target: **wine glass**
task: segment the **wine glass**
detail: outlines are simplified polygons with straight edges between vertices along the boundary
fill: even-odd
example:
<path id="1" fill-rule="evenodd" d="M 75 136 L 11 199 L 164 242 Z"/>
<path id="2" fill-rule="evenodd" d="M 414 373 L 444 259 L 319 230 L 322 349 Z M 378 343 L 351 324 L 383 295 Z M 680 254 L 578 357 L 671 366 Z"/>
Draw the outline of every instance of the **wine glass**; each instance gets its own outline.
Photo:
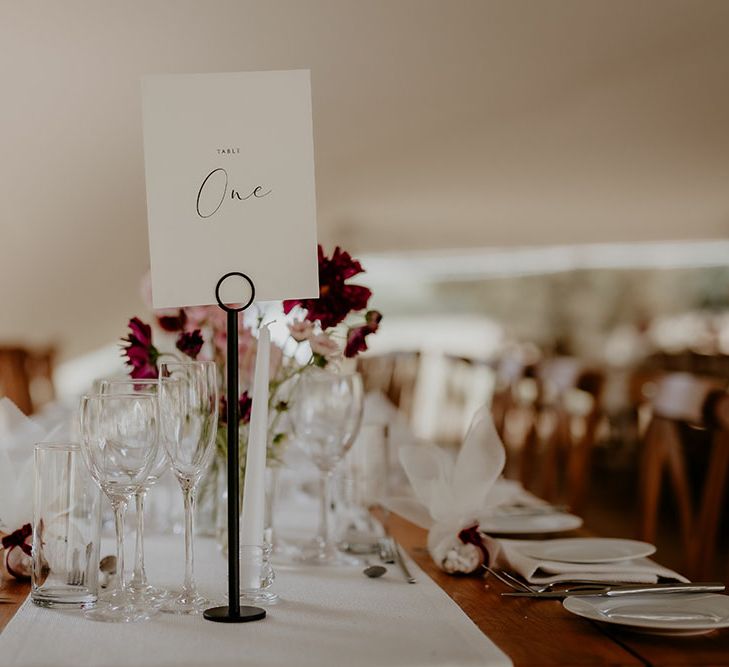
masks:
<path id="1" fill-rule="evenodd" d="M 198 593 L 194 579 L 193 514 L 196 487 L 209 464 L 214 453 L 218 415 L 218 388 L 215 362 L 196 361 L 192 362 L 163 362 L 160 366 L 159 400 L 161 417 L 162 442 L 170 459 L 172 469 L 182 489 L 185 512 L 185 580 L 181 591 L 173 598 L 165 602 L 162 610 L 169 613 L 186 614 L 200 613 L 211 604 Z"/>
<path id="2" fill-rule="evenodd" d="M 144 559 L 144 502 L 148 491 L 160 478 L 169 467 L 169 458 L 164 447 L 160 445 L 155 460 L 148 477 L 135 492 L 136 514 L 136 537 L 134 569 L 131 579 L 128 583 L 128 589 L 141 600 L 153 605 L 160 605 L 167 596 L 167 591 L 149 584 L 146 574 Z M 155 379 L 108 379 L 100 380 L 98 384 L 98 394 L 150 394 L 157 397 L 158 393 L 159 380 Z"/>
<path id="3" fill-rule="evenodd" d="M 82 397 L 80 406 L 81 448 L 84 460 L 94 480 L 109 499 L 114 511 L 117 553 L 117 586 L 93 609 L 86 614 L 95 620 L 121 622 L 147 621 L 155 610 L 136 599 L 126 587 L 124 571 L 124 519 L 129 499 L 146 480 L 156 460 L 159 444 L 159 412 L 157 398 L 149 394 L 127 394 L 99 395 Z"/>
<path id="4" fill-rule="evenodd" d="M 350 564 L 351 560 L 340 552 L 329 536 L 332 476 L 336 467 L 353 443 L 361 422 L 363 402 L 363 388 L 361 378 L 358 374 L 338 374 L 313 367 L 302 373 L 292 402 L 292 426 L 297 442 L 320 471 L 320 520 L 318 534 L 309 548 L 305 548 L 300 558 L 303 562 L 322 564 Z"/>

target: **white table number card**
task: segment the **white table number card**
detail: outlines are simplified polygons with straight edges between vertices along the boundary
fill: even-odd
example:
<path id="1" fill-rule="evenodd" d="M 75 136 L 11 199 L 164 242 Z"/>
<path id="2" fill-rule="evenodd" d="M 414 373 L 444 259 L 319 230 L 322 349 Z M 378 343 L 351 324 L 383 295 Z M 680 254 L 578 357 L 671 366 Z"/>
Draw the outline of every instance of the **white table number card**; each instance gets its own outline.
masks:
<path id="1" fill-rule="evenodd" d="M 310 75 L 308 70 L 149 76 L 142 81 L 145 160 L 153 302 L 155 309 L 216 303 L 215 284 L 226 272 L 239 271 L 249 275 L 256 287 L 256 301 L 318 297 L 316 221 Z"/>

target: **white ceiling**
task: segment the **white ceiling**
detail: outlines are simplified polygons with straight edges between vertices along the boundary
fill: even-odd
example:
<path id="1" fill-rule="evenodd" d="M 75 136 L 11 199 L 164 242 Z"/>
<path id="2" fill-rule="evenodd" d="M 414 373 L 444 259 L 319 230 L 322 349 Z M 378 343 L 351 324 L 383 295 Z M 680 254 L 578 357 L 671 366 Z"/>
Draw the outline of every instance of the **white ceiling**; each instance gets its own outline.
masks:
<path id="1" fill-rule="evenodd" d="M 447 0 L 140 1 L 114 2 L 56 0 L 28 3 L 0 0 L 0 340 L 58 340 L 70 356 L 117 338 L 129 316 L 143 312 L 137 286 L 148 262 L 139 85 L 143 73 L 311 68 L 312 78 L 320 239 L 327 244 L 341 243 L 358 252 L 529 244 L 729 237 L 729 2 L 696 0 Z"/>

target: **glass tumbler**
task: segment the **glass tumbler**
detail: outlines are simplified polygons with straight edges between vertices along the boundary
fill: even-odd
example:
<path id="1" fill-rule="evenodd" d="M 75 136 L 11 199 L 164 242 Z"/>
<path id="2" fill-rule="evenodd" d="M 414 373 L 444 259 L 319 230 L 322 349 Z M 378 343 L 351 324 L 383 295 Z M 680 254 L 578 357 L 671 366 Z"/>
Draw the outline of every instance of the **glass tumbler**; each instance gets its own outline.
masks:
<path id="1" fill-rule="evenodd" d="M 269 605 L 278 603 L 280 598 L 276 593 L 269 590 L 275 580 L 275 574 L 271 562 L 272 545 L 267 543 L 262 545 L 240 545 L 241 585 L 240 597 L 241 601 L 248 604 Z"/>
<path id="2" fill-rule="evenodd" d="M 33 520 L 32 574 L 31 598 L 35 604 L 46 607 L 87 608 L 96 604 L 98 592 L 101 503 L 100 489 L 92 480 L 85 465 L 78 444 L 37 444 L 34 451 L 35 477 Z"/>

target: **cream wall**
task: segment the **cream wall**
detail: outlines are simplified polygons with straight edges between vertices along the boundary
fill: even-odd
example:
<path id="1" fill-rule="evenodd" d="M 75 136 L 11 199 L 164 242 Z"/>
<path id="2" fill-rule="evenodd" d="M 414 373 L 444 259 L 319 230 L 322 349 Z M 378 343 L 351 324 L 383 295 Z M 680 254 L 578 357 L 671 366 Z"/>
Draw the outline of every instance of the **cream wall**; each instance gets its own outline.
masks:
<path id="1" fill-rule="evenodd" d="M 729 4 L 723 0 L 501 0 L 351 0 L 270 2 L 153 0 L 118 2 L 55 0 L 22 3 L 0 0 L 0 340 L 59 341 L 67 358 L 117 339 L 128 317 L 143 310 L 137 284 L 148 263 L 138 78 L 148 72 L 192 72 L 310 67 L 312 74 L 320 237 L 328 245 L 339 241 L 360 253 L 402 249 L 636 240 L 729 237 Z"/>

